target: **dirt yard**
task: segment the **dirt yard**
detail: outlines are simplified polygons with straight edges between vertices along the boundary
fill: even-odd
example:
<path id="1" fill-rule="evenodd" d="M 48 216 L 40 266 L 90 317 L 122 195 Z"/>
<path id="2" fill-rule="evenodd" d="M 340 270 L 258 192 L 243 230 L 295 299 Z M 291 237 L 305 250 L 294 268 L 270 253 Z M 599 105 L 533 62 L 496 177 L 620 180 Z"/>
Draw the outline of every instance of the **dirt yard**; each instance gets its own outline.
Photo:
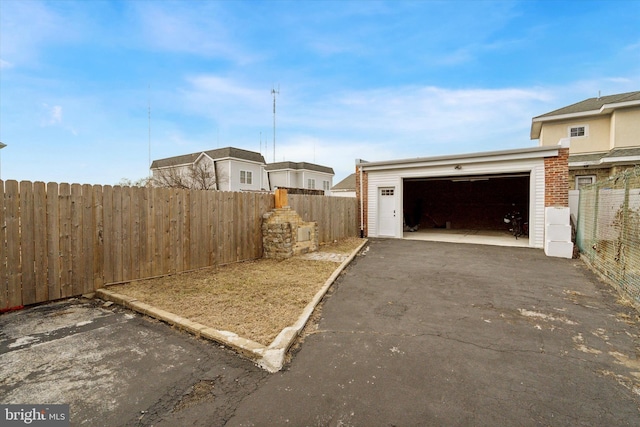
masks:
<path id="1" fill-rule="evenodd" d="M 152 279 L 137 281 L 119 285 L 109 286 L 108 290 L 136 298 L 141 301 L 199 323 L 224 331 L 229 331 L 262 344 L 269 345 L 282 329 L 295 323 L 302 310 L 324 284 L 340 263 L 333 260 L 310 260 L 303 257 L 295 257 L 284 261 L 262 259 L 216 267 Z M 352 238 L 319 247 L 320 254 L 349 254 L 362 243 L 362 239 Z"/>

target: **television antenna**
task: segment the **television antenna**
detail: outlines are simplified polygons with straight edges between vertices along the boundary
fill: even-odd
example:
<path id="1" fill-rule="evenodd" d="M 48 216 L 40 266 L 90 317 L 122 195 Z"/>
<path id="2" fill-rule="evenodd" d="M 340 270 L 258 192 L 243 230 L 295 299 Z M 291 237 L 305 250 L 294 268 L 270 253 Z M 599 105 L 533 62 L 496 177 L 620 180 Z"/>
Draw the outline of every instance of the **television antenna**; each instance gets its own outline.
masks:
<path id="1" fill-rule="evenodd" d="M 271 91 L 271 93 L 273 96 L 273 160 L 275 164 L 276 158 L 276 105 L 276 95 L 279 95 L 280 91 L 279 90 L 279 84 L 277 90 L 273 87 Z"/>
<path id="2" fill-rule="evenodd" d="M 151 166 L 151 114 L 151 110 L 150 87 L 150 83 L 148 86 L 148 167 L 149 177 L 150 179 L 152 175 Z"/>

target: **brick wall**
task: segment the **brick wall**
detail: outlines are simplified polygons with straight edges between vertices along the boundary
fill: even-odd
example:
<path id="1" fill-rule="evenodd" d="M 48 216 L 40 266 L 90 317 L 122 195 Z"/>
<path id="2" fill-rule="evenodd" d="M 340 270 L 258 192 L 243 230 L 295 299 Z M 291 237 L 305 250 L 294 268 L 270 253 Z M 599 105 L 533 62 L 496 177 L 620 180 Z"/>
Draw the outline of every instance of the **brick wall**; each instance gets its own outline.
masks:
<path id="1" fill-rule="evenodd" d="M 560 148 L 557 157 L 548 157 L 544 159 L 545 173 L 545 207 L 568 207 L 569 175 L 568 162 L 569 152 L 569 148 Z"/>
<path id="2" fill-rule="evenodd" d="M 367 190 L 368 186 L 368 172 L 363 172 L 362 177 L 363 182 L 362 187 L 360 183 L 361 175 L 359 170 L 356 166 L 356 197 L 358 201 L 358 223 L 362 231 L 363 229 L 363 237 L 368 237 L 368 223 L 367 219 L 368 211 L 368 194 Z M 364 190 L 364 195 L 360 194 L 361 188 Z M 363 220 L 364 224 L 361 224 Z"/>

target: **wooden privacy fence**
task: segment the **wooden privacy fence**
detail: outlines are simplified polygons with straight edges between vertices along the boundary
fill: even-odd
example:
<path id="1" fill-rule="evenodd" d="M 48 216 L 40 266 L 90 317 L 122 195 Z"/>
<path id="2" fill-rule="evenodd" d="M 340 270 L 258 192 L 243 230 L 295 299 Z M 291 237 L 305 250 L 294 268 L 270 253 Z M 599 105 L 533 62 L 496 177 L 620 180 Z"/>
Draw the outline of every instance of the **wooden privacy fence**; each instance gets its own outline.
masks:
<path id="1" fill-rule="evenodd" d="M 175 273 L 204 267 L 260 258 L 262 254 L 261 216 L 274 207 L 274 194 L 171 189 L 48 183 L 23 181 L 0 181 L 0 310 L 85 294 L 108 284 Z M 292 196 L 291 202 L 305 220 L 318 221 L 321 243 L 357 235 L 356 200 L 317 196 Z"/>
<path id="2" fill-rule="evenodd" d="M 358 216 L 358 210 L 357 199 L 353 198 L 339 197 L 330 197 L 311 195 L 303 195 L 289 194 L 288 199 L 289 205 L 301 216 L 304 221 L 312 221 L 318 223 L 319 235 L 319 243 L 327 243 L 347 237 L 355 237 L 359 236 Z"/>

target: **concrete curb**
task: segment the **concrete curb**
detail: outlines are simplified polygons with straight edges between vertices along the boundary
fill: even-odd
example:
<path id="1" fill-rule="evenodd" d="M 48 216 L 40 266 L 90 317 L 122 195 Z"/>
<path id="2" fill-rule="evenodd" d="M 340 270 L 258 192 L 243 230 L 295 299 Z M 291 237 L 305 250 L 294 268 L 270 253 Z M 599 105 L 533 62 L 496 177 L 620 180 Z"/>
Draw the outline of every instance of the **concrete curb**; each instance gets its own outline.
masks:
<path id="1" fill-rule="evenodd" d="M 150 305 L 128 296 L 110 291 L 104 288 L 96 290 L 96 296 L 104 300 L 113 302 L 140 313 L 157 319 L 199 337 L 205 338 L 225 345 L 237 352 L 255 361 L 257 365 L 271 373 L 279 371 L 284 364 L 285 358 L 287 352 L 306 324 L 315 309 L 339 275 L 351 262 L 367 243 L 366 238 L 359 247 L 354 250 L 348 258 L 344 260 L 328 279 L 311 301 L 304 309 L 296 322 L 292 325 L 283 329 L 268 347 L 253 341 L 239 336 L 233 332 L 217 330 Z"/>

